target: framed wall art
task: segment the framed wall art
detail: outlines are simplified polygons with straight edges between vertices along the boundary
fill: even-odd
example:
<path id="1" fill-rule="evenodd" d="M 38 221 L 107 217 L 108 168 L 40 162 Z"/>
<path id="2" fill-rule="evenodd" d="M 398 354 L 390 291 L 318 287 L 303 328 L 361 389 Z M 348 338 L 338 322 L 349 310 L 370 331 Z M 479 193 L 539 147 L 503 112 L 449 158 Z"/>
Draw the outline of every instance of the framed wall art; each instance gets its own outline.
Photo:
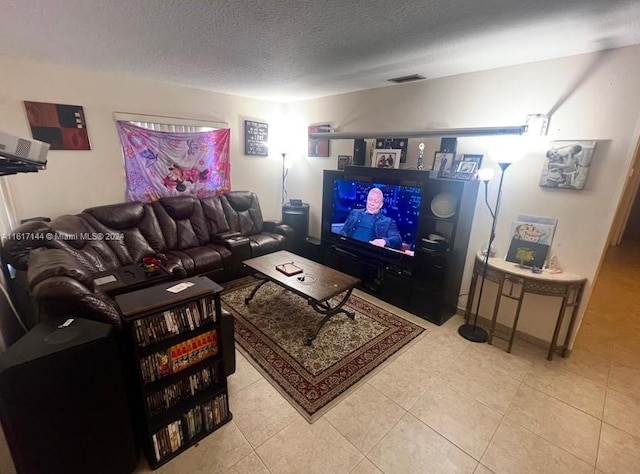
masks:
<path id="1" fill-rule="evenodd" d="M 26 111 L 33 138 L 50 144 L 50 150 L 91 150 L 84 111 L 82 106 L 38 102 L 24 101 Z"/>
<path id="2" fill-rule="evenodd" d="M 260 156 L 264 157 L 268 156 L 268 136 L 269 128 L 268 123 L 252 120 L 244 120 L 244 145 L 245 149 L 244 154 L 248 156 Z"/>
<path id="3" fill-rule="evenodd" d="M 596 145 L 596 141 L 553 141 L 545 155 L 545 160 L 539 183 L 541 187 L 581 190 L 584 188 L 589 171 L 594 151 Z"/>
<path id="4" fill-rule="evenodd" d="M 398 149 L 374 149 L 372 157 L 371 167 L 384 168 L 399 168 L 401 154 L 402 150 Z"/>

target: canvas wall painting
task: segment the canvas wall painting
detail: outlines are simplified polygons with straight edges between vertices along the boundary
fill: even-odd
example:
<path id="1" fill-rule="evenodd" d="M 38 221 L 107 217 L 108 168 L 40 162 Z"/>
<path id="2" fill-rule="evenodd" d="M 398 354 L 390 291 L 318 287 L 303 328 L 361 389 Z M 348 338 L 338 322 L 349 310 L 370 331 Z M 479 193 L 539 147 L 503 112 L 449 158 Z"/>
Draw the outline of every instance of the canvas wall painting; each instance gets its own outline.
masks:
<path id="1" fill-rule="evenodd" d="M 82 106 L 47 103 L 40 102 L 24 101 L 26 111 L 33 138 L 50 144 L 52 150 L 91 150 L 85 116 Z"/>
<path id="2" fill-rule="evenodd" d="M 589 172 L 594 150 L 596 145 L 596 141 L 553 141 L 545 156 L 545 160 L 539 184 L 542 187 L 581 190 L 584 188 Z"/>

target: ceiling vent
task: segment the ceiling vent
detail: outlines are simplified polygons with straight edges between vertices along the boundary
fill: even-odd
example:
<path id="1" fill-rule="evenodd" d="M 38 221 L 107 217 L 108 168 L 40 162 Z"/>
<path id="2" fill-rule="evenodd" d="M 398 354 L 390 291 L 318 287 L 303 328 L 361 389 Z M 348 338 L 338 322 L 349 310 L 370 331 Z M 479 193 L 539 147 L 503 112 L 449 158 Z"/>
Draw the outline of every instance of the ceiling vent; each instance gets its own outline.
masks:
<path id="1" fill-rule="evenodd" d="M 401 84 L 411 82 L 418 81 L 426 79 L 427 78 L 423 76 L 418 74 L 415 74 L 411 75 L 399 77 L 389 79 L 388 82 L 392 82 L 397 84 Z"/>

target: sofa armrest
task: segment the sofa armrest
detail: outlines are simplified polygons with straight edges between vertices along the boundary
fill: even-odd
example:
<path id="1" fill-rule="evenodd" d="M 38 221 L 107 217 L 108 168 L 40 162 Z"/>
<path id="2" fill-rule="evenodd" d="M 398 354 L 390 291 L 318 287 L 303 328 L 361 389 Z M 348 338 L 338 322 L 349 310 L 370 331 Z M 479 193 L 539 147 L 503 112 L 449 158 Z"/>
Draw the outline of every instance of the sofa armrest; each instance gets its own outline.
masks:
<path id="1" fill-rule="evenodd" d="M 230 269 L 233 275 L 240 275 L 242 267 L 242 262 L 252 257 L 251 243 L 249 238 L 241 235 L 239 232 L 229 232 L 222 234 L 217 234 L 212 238 L 212 242 L 216 244 L 224 247 L 230 251 L 232 256 Z"/>
<path id="2" fill-rule="evenodd" d="M 294 239 L 294 230 L 288 224 L 284 224 L 280 221 L 264 221 L 264 231 L 274 233 L 284 236 L 287 240 Z"/>
<path id="3" fill-rule="evenodd" d="M 51 228 L 48 222 L 42 221 L 28 221 L 15 228 L 4 240 L 2 247 L 2 259 L 4 263 L 9 264 L 19 270 L 26 271 L 29 265 L 30 253 L 36 249 L 48 247 L 51 242 L 43 237 L 48 233 L 52 232 Z"/>
<path id="4" fill-rule="evenodd" d="M 94 291 L 95 287 L 92 273 L 78 261 L 71 253 L 58 249 L 40 249 L 31 252 L 27 274 L 27 286 L 31 290 L 39 284 L 46 280 L 57 277 L 64 277 L 72 279 L 76 281 L 90 292 Z"/>
<path id="5" fill-rule="evenodd" d="M 73 317 L 80 317 L 110 324 L 120 329 L 122 324 L 119 312 L 114 301 L 100 291 L 89 291 L 88 288 L 75 279 L 65 276 L 55 276 L 44 280 L 34 286 L 32 292 L 38 303 L 40 318 L 47 318 L 60 316 Z"/>
<path id="6" fill-rule="evenodd" d="M 158 253 L 156 257 L 161 263 L 164 268 L 164 270 L 174 277 L 179 278 L 184 278 L 188 275 L 179 258 L 179 257 L 170 254 Z"/>
<path id="7" fill-rule="evenodd" d="M 227 232 L 215 234 L 212 237 L 212 242 L 217 243 L 222 243 L 229 240 L 236 239 L 243 236 L 240 232 L 233 231 L 229 231 Z"/>

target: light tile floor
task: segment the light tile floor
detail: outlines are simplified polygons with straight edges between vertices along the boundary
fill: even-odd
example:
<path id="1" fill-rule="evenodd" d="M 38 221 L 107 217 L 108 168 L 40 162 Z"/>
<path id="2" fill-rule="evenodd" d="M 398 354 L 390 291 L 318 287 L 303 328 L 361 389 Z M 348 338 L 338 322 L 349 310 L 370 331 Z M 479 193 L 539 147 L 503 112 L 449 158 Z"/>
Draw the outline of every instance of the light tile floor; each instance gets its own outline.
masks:
<path id="1" fill-rule="evenodd" d="M 165 474 L 230 473 L 353 473 L 357 474 L 394 473 L 640 473 L 640 303 L 640 283 L 636 281 L 640 265 L 640 245 L 624 245 L 609 252 L 571 358 L 546 361 L 546 350 L 518 340 L 511 355 L 494 346 L 472 344 L 459 337 L 456 330 L 463 320 L 457 315 L 440 328 L 398 310 L 394 311 L 431 330 L 313 424 L 309 425 L 238 352 L 237 372 L 230 378 L 230 402 L 234 420 L 156 472 Z M 143 459 L 137 473 L 148 472 Z"/>
<path id="2" fill-rule="evenodd" d="M 231 473 L 353 473 L 357 474 L 394 473 L 640 473 L 640 303 L 640 283 L 636 282 L 640 264 L 640 244 L 625 244 L 609 252 L 571 357 L 547 362 L 545 349 L 518 340 L 511 355 L 499 347 L 466 342 L 456 332 L 463 319 L 457 315 L 440 328 L 396 309 L 394 311 L 431 330 L 310 426 L 238 352 L 237 372 L 229 378 L 230 402 L 234 420 L 156 472 L 166 474 Z M 144 459 L 136 473 L 149 472 Z"/>

